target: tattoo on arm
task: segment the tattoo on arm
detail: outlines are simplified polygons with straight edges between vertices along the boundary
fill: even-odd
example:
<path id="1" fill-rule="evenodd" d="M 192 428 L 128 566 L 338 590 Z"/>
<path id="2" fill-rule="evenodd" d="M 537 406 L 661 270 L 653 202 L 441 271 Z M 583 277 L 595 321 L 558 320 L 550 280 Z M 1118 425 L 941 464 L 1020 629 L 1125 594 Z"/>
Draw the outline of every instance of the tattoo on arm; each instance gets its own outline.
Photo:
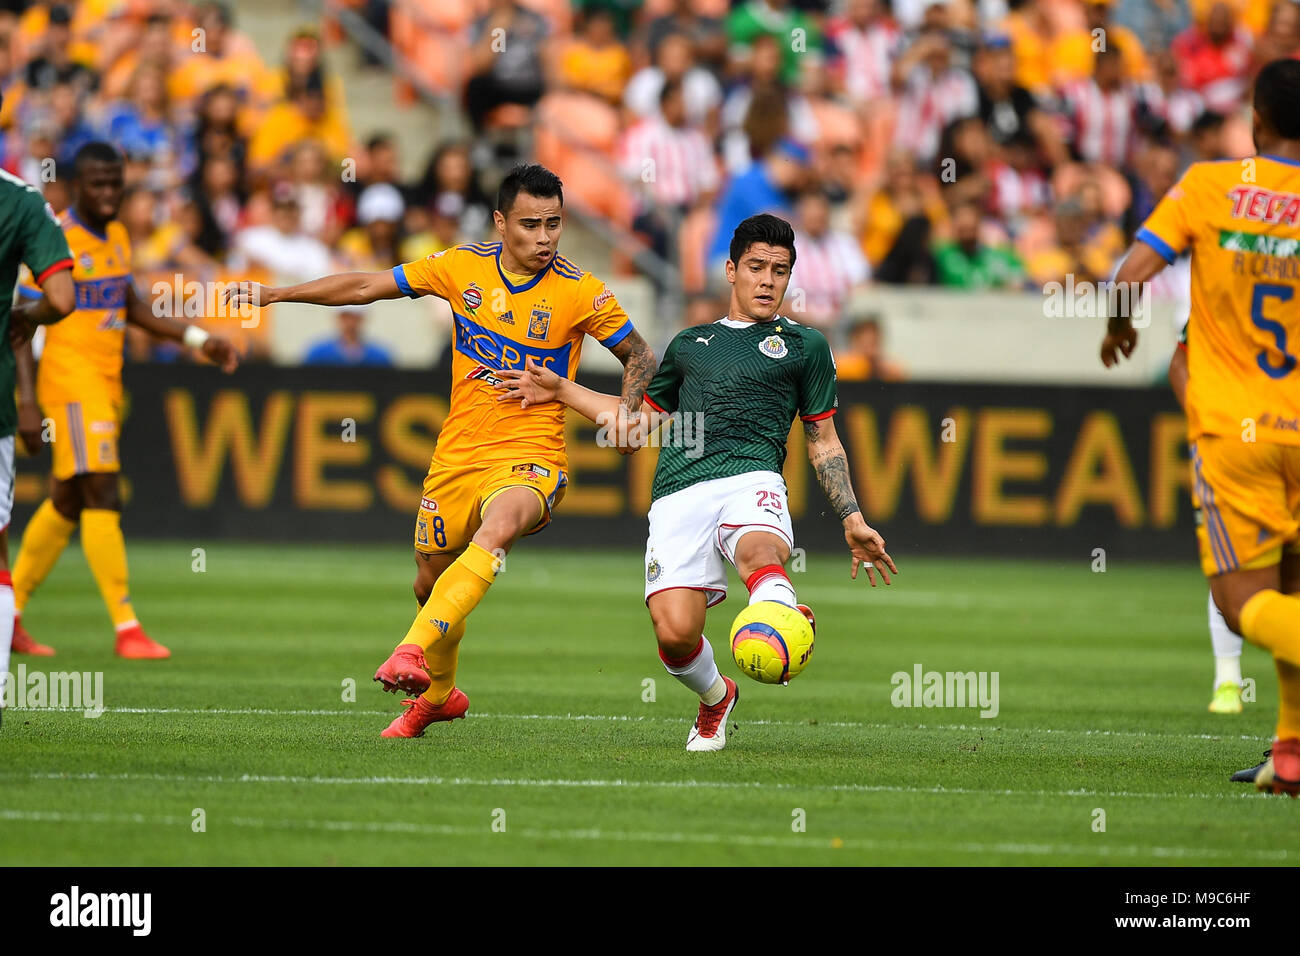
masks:
<path id="1" fill-rule="evenodd" d="M 839 441 L 823 441 L 821 424 L 817 422 L 805 422 L 805 432 L 808 444 L 810 459 L 818 480 L 832 507 L 841 521 L 860 510 L 859 506 L 853 491 L 846 455 Z"/>
<path id="2" fill-rule="evenodd" d="M 640 334 L 635 329 L 611 350 L 624 366 L 622 384 L 621 401 L 628 409 L 637 409 L 641 404 L 646 390 L 656 371 L 657 363 L 653 352 Z"/>

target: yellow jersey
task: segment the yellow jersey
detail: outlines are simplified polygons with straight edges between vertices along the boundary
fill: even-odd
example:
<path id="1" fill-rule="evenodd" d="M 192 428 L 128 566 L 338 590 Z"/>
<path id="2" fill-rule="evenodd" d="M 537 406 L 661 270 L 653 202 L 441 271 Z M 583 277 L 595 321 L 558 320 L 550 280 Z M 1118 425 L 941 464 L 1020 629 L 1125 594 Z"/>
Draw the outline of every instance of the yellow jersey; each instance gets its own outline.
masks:
<path id="1" fill-rule="evenodd" d="M 434 463 L 449 466 L 517 460 L 534 456 L 567 466 L 564 438 L 564 406 L 554 401 L 522 409 L 514 402 L 498 402 L 495 371 L 524 368 L 527 357 L 569 379 L 578 367 L 583 335 L 590 335 L 611 349 L 634 330 L 631 321 L 605 284 L 560 255 L 555 255 L 544 269 L 520 283 L 510 279 L 500 266 L 501 243 L 467 243 L 393 268 L 393 274 L 401 291 L 410 297 L 432 294 L 448 300 L 454 316 L 454 344 L 450 408 L 436 444 Z"/>
<path id="2" fill-rule="evenodd" d="M 1253 431 L 1256 440 L 1300 446 L 1300 374 L 1297 370 L 1300 335 L 1300 162 L 1261 154 L 1250 159 L 1194 163 L 1159 204 L 1136 235 L 1171 263 L 1184 251 L 1191 249 L 1191 307 L 1188 328 L 1189 383 L 1186 398 L 1190 441 L 1204 435 L 1240 436 Z"/>
<path id="3" fill-rule="evenodd" d="M 102 236 L 80 222 L 71 207 L 59 215 L 60 223 L 72 253 L 76 303 L 74 311 L 59 322 L 45 326 L 45 340 L 37 375 L 37 398 L 42 407 L 95 397 L 119 402 L 122 390 L 121 376 L 126 322 L 126 298 L 131 279 L 131 249 L 127 231 L 119 221 L 111 221 Z M 39 290 L 29 286 L 23 293 L 40 295 Z"/>

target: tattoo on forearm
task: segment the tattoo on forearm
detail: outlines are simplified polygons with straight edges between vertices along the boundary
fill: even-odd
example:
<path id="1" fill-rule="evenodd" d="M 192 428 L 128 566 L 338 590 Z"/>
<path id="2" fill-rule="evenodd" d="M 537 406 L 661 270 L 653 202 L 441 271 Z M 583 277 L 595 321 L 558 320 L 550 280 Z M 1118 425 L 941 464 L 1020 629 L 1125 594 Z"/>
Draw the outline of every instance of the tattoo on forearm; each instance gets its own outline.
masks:
<path id="1" fill-rule="evenodd" d="M 656 360 L 653 352 L 640 334 L 634 330 L 611 351 L 624 364 L 624 372 L 622 380 L 621 401 L 629 409 L 641 406 L 645 391 L 656 372 Z"/>
<path id="2" fill-rule="evenodd" d="M 860 510 L 852 489 L 846 455 L 842 449 L 835 453 L 813 460 L 813 466 L 819 482 L 838 517 L 842 520 Z"/>

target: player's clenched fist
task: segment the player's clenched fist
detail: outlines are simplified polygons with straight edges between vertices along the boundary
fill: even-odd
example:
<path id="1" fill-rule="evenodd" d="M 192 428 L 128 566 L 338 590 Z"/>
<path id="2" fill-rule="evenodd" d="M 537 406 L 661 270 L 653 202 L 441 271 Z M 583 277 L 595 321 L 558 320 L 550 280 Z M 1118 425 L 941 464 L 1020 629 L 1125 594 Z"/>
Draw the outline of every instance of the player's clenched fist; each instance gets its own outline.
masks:
<path id="1" fill-rule="evenodd" d="M 227 374 L 234 372 L 239 365 L 239 355 L 235 346 L 228 340 L 219 336 L 211 336 L 203 344 L 200 350 L 204 357 L 220 367 Z"/>
<path id="2" fill-rule="evenodd" d="M 1105 367 L 1109 368 L 1117 363 L 1121 354 L 1125 358 L 1130 358 L 1136 346 L 1138 335 L 1134 328 L 1130 327 L 1119 331 L 1109 332 L 1104 338 L 1101 350 L 1101 358 Z"/>

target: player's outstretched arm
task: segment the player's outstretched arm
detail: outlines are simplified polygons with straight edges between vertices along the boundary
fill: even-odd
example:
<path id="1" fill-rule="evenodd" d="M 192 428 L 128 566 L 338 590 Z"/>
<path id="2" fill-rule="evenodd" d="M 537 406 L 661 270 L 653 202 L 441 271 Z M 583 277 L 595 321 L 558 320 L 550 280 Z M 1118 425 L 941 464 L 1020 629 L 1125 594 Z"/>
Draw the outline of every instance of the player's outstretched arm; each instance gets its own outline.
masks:
<path id="1" fill-rule="evenodd" d="M 885 549 L 885 539 L 865 522 L 853 490 L 845 452 L 830 417 L 804 423 L 809 458 L 821 486 L 844 528 L 845 538 L 852 556 L 851 577 L 856 579 L 860 565 L 865 568 L 870 583 L 874 588 L 876 570 L 886 585 L 891 583 L 890 572 L 897 574 L 897 568 Z"/>
<path id="2" fill-rule="evenodd" d="M 1141 240 L 1137 240 L 1131 246 L 1115 276 L 1114 287 L 1136 289 L 1159 273 L 1167 264 L 1163 256 L 1151 246 Z M 1109 368 L 1118 363 L 1120 355 L 1128 359 L 1136 347 L 1138 337 L 1127 312 L 1109 316 L 1107 333 L 1101 348 L 1101 358 L 1105 367 Z M 1133 302 L 1134 295 L 1119 297 L 1118 302 Z"/>
<path id="3" fill-rule="evenodd" d="M 126 307 L 126 322 L 141 328 L 155 337 L 179 343 L 198 351 L 228 374 L 233 372 L 239 364 L 238 352 L 231 342 L 222 337 L 213 335 L 197 325 L 188 325 L 167 317 L 156 315 L 140 297 L 133 287 L 128 287 Z"/>
<path id="4" fill-rule="evenodd" d="M 235 283 L 225 290 L 224 297 L 227 306 L 236 308 L 244 306 L 261 307 L 283 302 L 333 306 L 364 305 L 380 300 L 404 297 L 391 270 L 377 272 L 347 272 L 323 277 L 293 286 L 275 287 L 249 281 Z"/>
<path id="5" fill-rule="evenodd" d="M 550 401 L 558 401 L 570 407 L 589 420 L 614 432 L 620 453 L 629 454 L 644 446 L 647 436 L 667 418 L 654 411 L 629 412 L 621 396 L 598 392 L 562 377 L 550 369 L 538 366 L 530 356 L 524 369 L 509 369 L 495 373 L 500 379 L 498 401 L 518 401 L 523 408 Z"/>

